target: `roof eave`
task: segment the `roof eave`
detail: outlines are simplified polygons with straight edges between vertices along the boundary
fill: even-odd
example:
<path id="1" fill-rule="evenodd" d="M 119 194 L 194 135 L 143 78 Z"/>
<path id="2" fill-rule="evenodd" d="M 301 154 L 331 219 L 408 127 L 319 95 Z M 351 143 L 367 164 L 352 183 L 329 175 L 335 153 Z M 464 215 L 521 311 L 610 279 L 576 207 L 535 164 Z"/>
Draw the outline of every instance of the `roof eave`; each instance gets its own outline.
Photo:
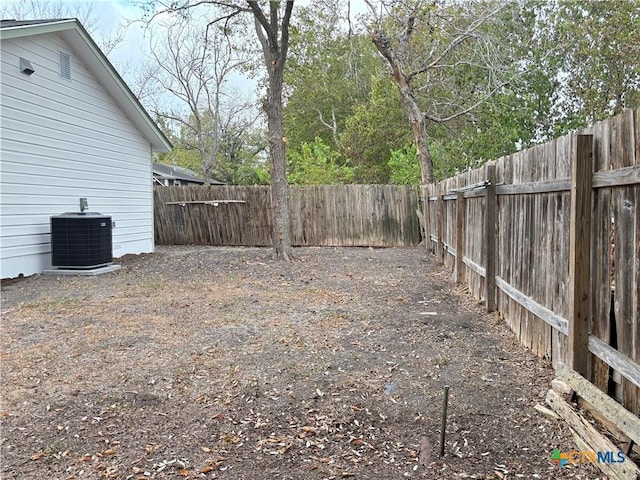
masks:
<path id="1" fill-rule="evenodd" d="M 0 29 L 0 40 L 24 37 L 26 36 L 37 35 L 60 32 L 67 30 L 76 29 L 78 22 L 74 19 L 63 19 L 59 20 L 53 20 L 47 23 L 39 23 L 28 25 L 21 24 L 13 26 L 6 26 Z"/>

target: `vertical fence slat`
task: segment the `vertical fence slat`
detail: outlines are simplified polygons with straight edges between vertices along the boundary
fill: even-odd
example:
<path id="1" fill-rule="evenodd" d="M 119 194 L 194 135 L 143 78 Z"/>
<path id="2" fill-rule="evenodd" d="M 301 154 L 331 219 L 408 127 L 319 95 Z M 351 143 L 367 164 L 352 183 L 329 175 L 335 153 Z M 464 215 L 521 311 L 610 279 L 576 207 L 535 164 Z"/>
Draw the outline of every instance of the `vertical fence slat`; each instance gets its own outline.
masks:
<path id="1" fill-rule="evenodd" d="M 612 208 L 614 227 L 614 249 L 615 253 L 614 272 L 614 308 L 616 331 L 616 348 L 630 359 L 640 362 L 638 320 L 638 292 L 640 280 L 640 256 L 638 256 L 638 238 L 640 226 L 638 222 L 638 213 L 640 198 L 640 185 L 616 187 L 612 192 Z M 611 160 L 613 168 L 622 168 L 640 164 L 636 158 L 634 111 L 628 111 L 614 118 L 611 127 Z M 640 414 L 640 389 L 627 379 L 621 378 L 623 404 L 632 412 Z"/>
<path id="2" fill-rule="evenodd" d="M 571 206 L 570 236 L 569 291 L 569 320 L 568 343 L 569 365 L 577 372 L 587 378 L 588 374 L 589 354 L 589 323 L 590 305 L 589 296 L 590 292 L 591 226 L 591 206 L 593 157 L 593 135 L 577 135 L 572 163 Z"/>
<path id="3" fill-rule="evenodd" d="M 608 345 L 611 345 L 612 296 L 611 287 L 612 276 L 611 189 L 606 188 L 594 190 L 594 210 L 592 218 L 592 245 L 591 260 L 592 268 L 591 275 L 593 279 L 591 297 L 592 309 L 591 333 Z M 594 171 L 607 171 L 611 169 L 609 123 L 605 121 L 597 123 L 594 127 Z M 590 381 L 604 392 L 609 393 L 610 374 L 611 370 L 608 364 L 592 354 Z"/>
<path id="4" fill-rule="evenodd" d="M 599 123 L 582 133 L 594 136 L 568 135 L 542 145 L 498 159 L 496 166 L 497 181 L 513 188 L 499 188 L 494 221 L 490 219 L 486 198 L 481 202 L 473 196 L 464 200 L 465 208 L 443 200 L 442 195 L 462 186 L 488 179 L 488 166 L 468 172 L 429 187 L 427 191 L 437 199 L 429 204 L 428 232 L 434 236 L 435 254 L 455 275 L 456 280 L 466 283 L 471 293 L 481 298 L 486 296 L 488 309 L 493 297 L 497 309 L 521 341 L 540 356 L 550 356 L 554 366 L 559 362 L 570 364 L 603 390 L 614 395 L 632 412 L 640 414 L 640 390 L 606 362 L 595 357 L 588 350 L 589 332 L 636 364 L 640 363 L 640 189 L 639 183 L 609 183 L 592 186 L 592 171 L 613 173 L 599 178 L 617 179 L 616 170 L 640 167 L 640 109 L 635 109 Z M 546 310 L 567 321 L 569 335 L 543 321 Z M 540 182 L 555 180 L 554 186 L 572 178 L 579 183 L 572 186 L 580 195 L 571 194 L 570 185 L 556 192 Z M 490 279 L 500 276 L 500 287 L 493 296 L 488 292 Z M 489 246 L 487 223 L 495 224 L 495 246 Z M 455 259 L 444 247 L 453 243 L 460 257 Z M 478 289 L 479 271 L 476 264 L 484 268 L 487 277 L 480 280 L 483 289 Z M 464 267 L 465 276 L 461 275 L 460 263 L 465 256 L 474 263 Z M 493 264 L 486 259 L 490 251 L 497 252 Z M 515 289 L 521 296 L 517 302 L 511 295 Z M 465 231 L 462 246 L 459 237 L 461 229 Z M 477 231 L 484 232 L 481 239 L 473 235 Z M 584 172 L 571 171 L 584 166 Z"/>
<path id="5" fill-rule="evenodd" d="M 457 192 L 456 207 L 456 248 L 455 275 L 456 283 L 463 283 L 464 265 L 463 259 L 465 250 L 464 249 L 465 241 L 464 243 L 465 227 L 465 203 L 464 192 L 461 191 Z"/>
<path id="6" fill-rule="evenodd" d="M 437 222 L 437 236 L 436 255 L 438 260 L 442 263 L 444 260 L 444 236 L 445 232 L 444 221 L 445 220 L 444 213 L 444 206 L 443 193 L 440 189 L 436 190 L 437 198 L 436 202 Z"/>
<path id="7" fill-rule="evenodd" d="M 486 275 L 485 282 L 486 308 L 488 312 L 494 311 L 496 307 L 495 290 L 495 270 L 496 252 L 495 248 L 496 240 L 496 207 L 497 203 L 496 188 L 496 168 L 494 163 L 486 166 L 488 184 L 486 190 L 486 208 L 485 231 L 486 253 L 485 263 Z"/>

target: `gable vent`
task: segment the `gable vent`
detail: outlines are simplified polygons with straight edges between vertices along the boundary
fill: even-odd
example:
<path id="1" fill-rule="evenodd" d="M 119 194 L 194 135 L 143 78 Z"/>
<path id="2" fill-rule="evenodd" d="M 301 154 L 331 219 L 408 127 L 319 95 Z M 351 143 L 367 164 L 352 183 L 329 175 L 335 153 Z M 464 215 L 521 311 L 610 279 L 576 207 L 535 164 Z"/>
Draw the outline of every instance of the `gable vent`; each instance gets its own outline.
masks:
<path id="1" fill-rule="evenodd" d="M 71 68 L 70 55 L 64 52 L 60 51 L 59 54 L 59 72 L 61 77 L 67 80 L 71 80 Z"/>

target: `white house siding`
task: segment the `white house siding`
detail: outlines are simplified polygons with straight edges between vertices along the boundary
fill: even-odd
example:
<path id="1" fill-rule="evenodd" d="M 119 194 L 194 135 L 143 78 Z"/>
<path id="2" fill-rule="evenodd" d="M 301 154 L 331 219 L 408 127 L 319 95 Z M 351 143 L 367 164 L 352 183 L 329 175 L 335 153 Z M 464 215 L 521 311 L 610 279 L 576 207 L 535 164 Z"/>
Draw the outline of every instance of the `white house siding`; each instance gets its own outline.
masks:
<path id="1" fill-rule="evenodd" d="M 0 108 L 0 271 L 2 279 L 38 273 L 50 267 L 50 216 L 79 210 L 79 198 L 87 197 L 90 211 L 111 216 L 115 224 L 113 235 L 114 257 L 153 251 L 153 215 L 151 146 L 105 92 L 96 78 L 82 65 L 70 46 L 57 33 L 2 40 Z M 71 55 L 71 81 L 59 77 L 58 56 L 60 49 Z M 29 77 L 19 71 L 19 56 L 28 59 L 36 72 Z"/>

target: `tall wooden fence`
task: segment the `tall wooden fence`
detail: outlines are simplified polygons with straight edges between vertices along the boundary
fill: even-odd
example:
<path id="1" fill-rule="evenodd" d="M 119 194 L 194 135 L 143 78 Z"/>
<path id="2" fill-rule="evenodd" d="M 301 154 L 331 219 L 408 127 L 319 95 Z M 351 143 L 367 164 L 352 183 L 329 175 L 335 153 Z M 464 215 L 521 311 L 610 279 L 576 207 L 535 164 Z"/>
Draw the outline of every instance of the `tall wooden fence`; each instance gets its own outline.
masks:
<path id="1" fill-rule="evenodd" d="M 569 365 L 601 389 L 618 399 L 630 412 L 640 413 L 640 110 L 631 110 L 587 129 L 500 159 L 481 168 L 424 188 L 426 211 L 427 247 L 452 269 L 458 282 L 466 283 L 474 295 L 485 300 L 488 310 L 498 310 L 523 343 L 539 355 Z"/>
<path id="2" fill-rule="evenodd" d="M 415 214 L 418 207 L 418 193 L 413 187 L 386 185 L 338 185 L 334 186 L 320 186 L 290 187 L 291 232 L 293 246 L 373 246 L 377 247 L 418 245 L 420 238 L 419 217 Z M 272 246 L 272 220 L 270 186 L 173 186 L 154 189 L 156 240 L 157 244 L 196 244 L 238 246 Z"/>

